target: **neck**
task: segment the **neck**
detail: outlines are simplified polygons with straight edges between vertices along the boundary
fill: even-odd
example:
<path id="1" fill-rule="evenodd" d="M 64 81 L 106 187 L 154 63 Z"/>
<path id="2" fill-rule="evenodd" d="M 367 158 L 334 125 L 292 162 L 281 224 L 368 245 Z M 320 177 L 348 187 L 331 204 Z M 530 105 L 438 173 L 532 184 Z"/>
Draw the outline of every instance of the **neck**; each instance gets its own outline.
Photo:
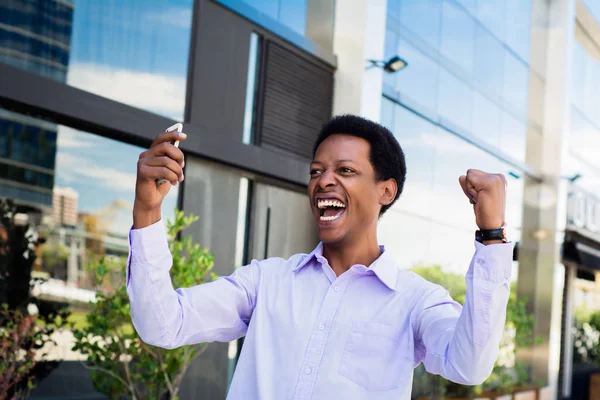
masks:
<path id="1" fill-rule="evenodd" d="M 371 235 L 364 235 L 356 240 L 344 240 L 343 242 L 332 244 L 323 243 L 323 255 L 327 260 L 336 275 L 339 276 L 353 266 L 359 264 L 369 267 L 381 254 L 377 239 L 376 232 Z"/>

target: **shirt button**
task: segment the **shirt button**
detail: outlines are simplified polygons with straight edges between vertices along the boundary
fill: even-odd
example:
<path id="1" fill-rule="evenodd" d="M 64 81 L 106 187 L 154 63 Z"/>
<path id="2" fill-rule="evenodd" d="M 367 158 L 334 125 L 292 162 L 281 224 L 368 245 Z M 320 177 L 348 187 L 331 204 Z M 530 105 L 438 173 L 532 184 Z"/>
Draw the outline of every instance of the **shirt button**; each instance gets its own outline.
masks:
<path id="1" fill-rule="evenodd" d="M 340 290 L 340 288 L 338 287 L 336 287 L 334 288 L 335 292 L 339 292 Z"/>
<path id="2" fill-rule="evenodd" d="M 320 330 L 324 330 L 325 329 L 325 325 L 321 324 L 319 327 Z"/>
<path id="3" fill-rule="evenodd" d="M 307 373 L 305 374 L 311 374 L 312 370 L 309 368 L 307 368 L 305 372 Z"/>

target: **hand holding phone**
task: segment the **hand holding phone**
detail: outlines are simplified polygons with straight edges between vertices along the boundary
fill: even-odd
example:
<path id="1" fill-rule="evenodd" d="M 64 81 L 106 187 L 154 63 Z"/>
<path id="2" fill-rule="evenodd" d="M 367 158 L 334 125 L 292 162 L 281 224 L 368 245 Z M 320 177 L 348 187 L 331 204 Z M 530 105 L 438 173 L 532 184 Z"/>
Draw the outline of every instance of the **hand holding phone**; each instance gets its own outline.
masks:
<path id="1" fill-rule="evenodd" d="M 172 132 L 177 131 L 177 133 L 181 133 L 184 126 L 180 123 L 176 123 L 170 127 L 165 130 L 165 132 Z M 156 181 L 157 185 L 160 185 L 165 183 L 169 181 L 165 179 L 157 179 Z M 179 147 L 179 140 L 169 142 L 172 144 L 176 147 Z"/>
<path id="2" fill-rule="evenodd" d="M 178 148 L 179 140 L 186 140 L 186 136 L 182 131 L 182 124 L 178 123 L 170 127 L 164 132 L 158 135 L 148 149 L 140 154 L 137 164 L 137 171 L 134 206 L 133 210 L 134 228 L 138 229 L 152 224 L 160 220 L 162 202 L 169 191 L 171 186 L 183 181 L 184 153 Z"/>

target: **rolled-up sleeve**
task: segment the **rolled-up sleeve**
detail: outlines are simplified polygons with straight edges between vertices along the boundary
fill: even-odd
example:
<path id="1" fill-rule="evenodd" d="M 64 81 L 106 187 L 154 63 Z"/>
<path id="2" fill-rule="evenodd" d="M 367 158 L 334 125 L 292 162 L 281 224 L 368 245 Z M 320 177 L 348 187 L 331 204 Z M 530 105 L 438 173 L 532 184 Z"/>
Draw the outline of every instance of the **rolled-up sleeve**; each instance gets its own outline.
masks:
<path id="1" fill-rule="evenodd" d="M 465 303 L 462 307 L 451 298 L 446 290 L 437 285 L 432 285 L 420 302 L 414 326 L 417 348 L 422 351 L 424 367 L 431 373 L 438 374 L 452 381 L 463 384 L 479 384 L 486 380 L 491 373 L 497 357 L 505 323 L 507 305 L 509 297 L 512 266 L 512 243 L 496 244 L 485 246 L 475 241 L 476 249 L 466 276 L 466 294 Z"/>
<path id="2" fill-rule="evenodd" d="M 255 304 L 260 278 L 260 270 L 258 262 L 239 268 L 231 276 L 219 278 L 215 281 L 187 288 L 174 289 L 169 272 L 172 265 L 172 259 L 163 222 L 159 222 L 141 229 L 132 229 L 129 234 L 130 250 L 126 278 L 127 292 L 129 297 L 133 324 L 140 337 L 147 343 L 164 348 L 174 348 L 183 345 L 201 342 L 230 341 L 245 335 Z"/>

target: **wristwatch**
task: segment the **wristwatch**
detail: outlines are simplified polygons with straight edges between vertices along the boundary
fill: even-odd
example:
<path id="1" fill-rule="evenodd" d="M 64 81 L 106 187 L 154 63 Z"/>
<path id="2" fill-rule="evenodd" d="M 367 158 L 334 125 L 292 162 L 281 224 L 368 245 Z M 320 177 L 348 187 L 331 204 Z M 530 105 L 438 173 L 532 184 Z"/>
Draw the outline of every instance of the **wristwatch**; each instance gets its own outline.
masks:
<path id="1" fill-rule="evenodd" d="M 485 230 L 477 230 L 475 234 L 475 238 L 478 242 L 482 243 L 485 241 L 499 240 L 504 243 L 508 243 L 505 226 L 497 229 Z"/>

